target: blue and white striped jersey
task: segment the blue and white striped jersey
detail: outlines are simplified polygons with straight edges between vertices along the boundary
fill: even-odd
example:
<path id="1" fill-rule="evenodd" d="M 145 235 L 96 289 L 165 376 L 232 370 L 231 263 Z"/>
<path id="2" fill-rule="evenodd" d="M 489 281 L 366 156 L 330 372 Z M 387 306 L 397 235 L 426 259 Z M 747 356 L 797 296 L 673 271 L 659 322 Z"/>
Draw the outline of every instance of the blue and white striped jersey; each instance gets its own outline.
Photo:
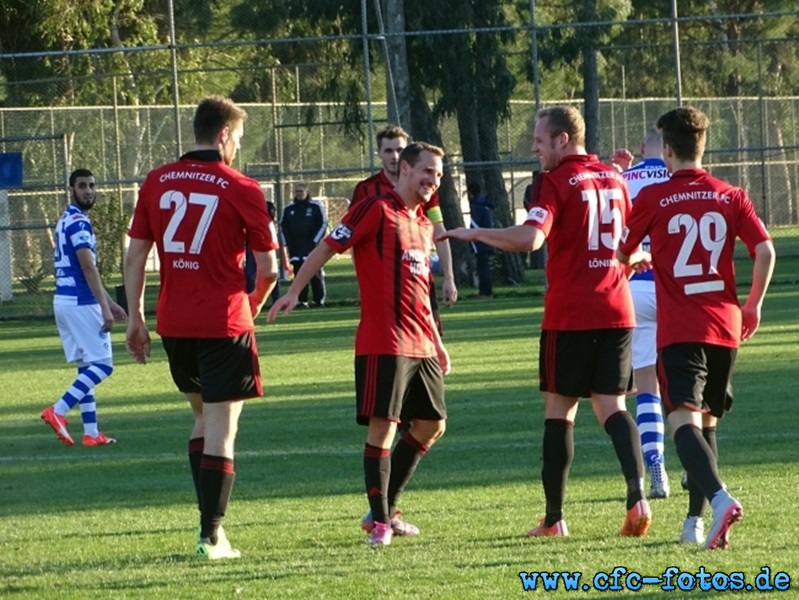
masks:
<path id="1" fill-rule="evenodd" d="M 664 161 L 659 158 L 645 158 L 643 161 L 622 172 L 622 176 L 627 183 L 631 198 L 634 204 L 637 195 L 642 188 L 655 183 L 659 183 L 669 179 L 670 175 Z M 650 270 L 642 273 L 635 273 L 631 276 L 631 280 L 643 280 L 654 281 L 654 272 Z M 644 250 L 649 251 L 649 237 L 647 236 L 643 241 L 642 246 Z"/>
<path id="2" fill-rule="evenodd" d="M 86 214 L 77 205 L 71 204 L 58 220 L 55 232 L 55 247 L 54 262 L 56 285 L 54 302 L 60 304 L 83 305 L 98 303 L 85 278 L 76 254 L 77 249 L 87 248 L 91 250 L 95 265 L 97 255 L 95 235 L 91 223 Z"/>

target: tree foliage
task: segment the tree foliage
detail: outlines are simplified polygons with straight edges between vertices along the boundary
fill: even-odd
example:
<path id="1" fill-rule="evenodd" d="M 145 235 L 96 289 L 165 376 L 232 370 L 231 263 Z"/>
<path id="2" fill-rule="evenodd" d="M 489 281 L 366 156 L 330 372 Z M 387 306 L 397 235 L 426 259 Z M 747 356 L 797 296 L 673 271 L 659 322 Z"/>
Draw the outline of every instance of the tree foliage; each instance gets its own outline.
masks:
<path id="1" fill-rule="evenodd" d="M 122 49 L 140 49 L 169 43 L 169 21 L 164 2 L 153 0 L 38 0 L 6 0 L 0 15 L 0 52 L 19 54 L 29 52 L 65 51 L 61 56 L 4 59 L 0 63 L 9 91 L 6 104 L 17 106 L 90 105 L 114 102 L 114 76 L 117 76 L 117 101 L 123 104 L 140 104 L 166 102 L 171 98 L 171 55 L 166 49 L 122 53 Z M 219 0 L 177 0 L 175 17 L 183 19 L 178 29 L 178 42 L 192 42 L 212 31 L 215 14 L 223 8 Z M 194 68 L 207 63 L 209 50 L 189 48 L 180 51 L 180 65 L 185 74 L 180 82 L 188 95 L 206 83 L 191 72 Z M 83 54 L 75 51 L 119 48 L 119 53 Z"/>

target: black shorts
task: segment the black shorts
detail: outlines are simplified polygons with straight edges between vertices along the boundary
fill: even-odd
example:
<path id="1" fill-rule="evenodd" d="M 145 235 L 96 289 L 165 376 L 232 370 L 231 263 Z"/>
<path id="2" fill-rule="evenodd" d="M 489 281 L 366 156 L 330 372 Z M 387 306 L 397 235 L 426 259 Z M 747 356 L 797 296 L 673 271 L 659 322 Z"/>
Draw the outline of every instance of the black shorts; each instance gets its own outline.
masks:
<path id="1" fill-rule="evenodd" d="M 737 349 L 702 343 L 677 343 L 658 349 L 657 374 L 661 392 L 662 401 L 667 414 L 681 406 L 701 412 L 709 412 L 712 416 L 720 418 L 731 409 L 733 398 L 731 380 L 737 353 Z"/>
<path id="2" fill-rule="evenodd" d="M 362 425 L 368 425 L 370 417 L 379 417 L 396 422 L 408 422 L 414 419 L 431 420 L 441 420 L 446 418 L 446 410 L 444 394 L 443 373 L 437 358 L 412 359 L 407 357 L 388 355 L 357 355 L 355 360 L 356 404 L 356 421 Z"/>
<path id="3" fill-rule="evenodd" d="M 204 402 L 211 403 L 238 400 L 261 396 L 263 392 L 255 336 L 253 331 L 231 338 L 195 338 L 163 337 L 162 342 L 167 354 L 172 378 L 178 389 L 184 393 L 200 393 Z"/>
<path id="4" fill-rule="evenodd" d="M 589 397 L 593 394 L 624 395 L 633 389 L 632 368 L 632 329 L 623 328 L 578 331 L 542 330 L 539 349 L 539 370 L 540 390 L 569 397 Z"/>

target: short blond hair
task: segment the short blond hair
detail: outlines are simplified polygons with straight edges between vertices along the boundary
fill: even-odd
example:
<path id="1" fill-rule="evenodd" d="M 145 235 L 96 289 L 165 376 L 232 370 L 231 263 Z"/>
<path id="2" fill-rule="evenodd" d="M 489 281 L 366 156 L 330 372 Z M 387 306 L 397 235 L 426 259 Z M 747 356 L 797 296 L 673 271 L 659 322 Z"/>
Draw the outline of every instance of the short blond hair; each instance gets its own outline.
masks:
<path id="1" fill-rule="evenodd" d="M 586 129 L 584 120 L 579 110 L 572 106 L 555 106 L 542 109 L 537 113 L 537 119 L 540 120 L 546 118 L 548 127 L 551 137 L 555 137 L 562 133 L 566 133 L 572 143 L 578 146 L 584 146 Z"/>

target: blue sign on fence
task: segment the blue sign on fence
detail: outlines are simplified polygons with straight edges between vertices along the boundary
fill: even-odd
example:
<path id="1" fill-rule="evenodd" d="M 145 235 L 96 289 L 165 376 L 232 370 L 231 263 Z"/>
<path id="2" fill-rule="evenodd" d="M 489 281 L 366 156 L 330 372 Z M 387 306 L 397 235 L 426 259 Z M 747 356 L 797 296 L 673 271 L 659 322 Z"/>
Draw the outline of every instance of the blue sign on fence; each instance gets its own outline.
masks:
<path id="1" fill-rule="evenodd" d="M 0 189 L 17 188 L 22 187 L 23 173 L 22 153 L 13 152 L 11 153 L 0 153 Z"/>

